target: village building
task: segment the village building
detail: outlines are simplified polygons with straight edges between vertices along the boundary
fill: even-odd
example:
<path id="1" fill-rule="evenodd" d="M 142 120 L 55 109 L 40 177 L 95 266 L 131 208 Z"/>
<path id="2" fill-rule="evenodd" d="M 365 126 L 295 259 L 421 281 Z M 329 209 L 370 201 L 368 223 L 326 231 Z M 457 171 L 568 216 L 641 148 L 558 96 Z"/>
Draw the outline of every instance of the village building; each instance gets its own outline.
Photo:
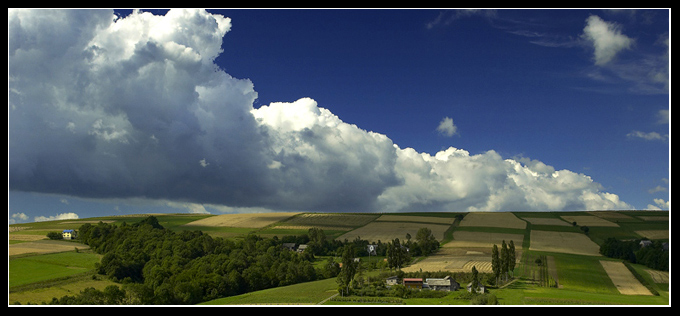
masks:
<path id="1" fill-rule="evenodd" d="M 71 229 L 66 229 L 68 230 L 63 230 L 62 234 L 62 238 L 65 239 L 74 239 L 78 236 L 77 235 L 76 231 Z"/>
<path id="2" fill-rule="evenodd" d="M 427 288 L 432 290 L 443 291 L 457 291 L 460 287 L 459 283 L 454 280 L 449 276 L 444 277 L 446 278 L 427 278 L 426 280 Z"/>
<path id="3" fill-rule="evenodd" d="M 305 251 L 308 246 L 306 244 L 302 244 L 298 246 L 297 251 L 299 253 L 301 253 Z"/>
<path id="4" fill-rule="evenodd" d="M 404 278 L 402 283 L 406 288 L 417 289 L 422 289 L 423 287 L 423 279 L 421 278 Z"/>
<path id="5" fill-rule="evenodd" d="M 388 288 L 394 285 L 400 284 L 399 283 L 399 278 L 396 276 L 391 276 L 385 280 L 386 285 Z"/>

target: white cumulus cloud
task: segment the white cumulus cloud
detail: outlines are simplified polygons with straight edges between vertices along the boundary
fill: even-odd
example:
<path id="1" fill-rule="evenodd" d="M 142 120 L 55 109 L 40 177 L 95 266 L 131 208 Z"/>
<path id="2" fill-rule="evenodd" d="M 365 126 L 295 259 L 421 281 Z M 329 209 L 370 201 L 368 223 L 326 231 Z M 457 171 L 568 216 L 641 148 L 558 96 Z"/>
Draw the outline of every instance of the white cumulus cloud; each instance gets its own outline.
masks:
<path id="1" fill-rule="evenodd" d="M 257 93 L 251 80 L 234 78 L 214 63 L 231 27 L 231 19 L 202 10 L 171 10 L 164 16 L 136 11 L 122 19 L 109 10 L 8 10 L 8 173 L 10 190 L 63 194 L 76 197 L 118 199 L 144 198 L 167 201 L 167 205 L 203 213 L 206 205 L 227 210 L 378 211 L 419 211 L 576 210 L 631 207 L 613 194 L 601 192 L 601 187 L 588 176 L 554 168 L 534 159 L 505 159 L 493 150 L 476 155 L 453 147 L 432 155 L 396 145 L 388 136 L 365 130 L 341 119 L 309 97 L 291 102 L 276 102 L 254 109 Z M 458 131 L 451 118 L 443 119 L 441 129 L 448 137 Z M 78 217 L 74 214 L 60 214 L 57 218 Z"/>
<path id="2" fill-rule="evenodd" d="M 456 134 L 457 134 L 457 127 L 453 122 L 452 118 L 448 117 L 445 117 L 439 124 L 437 128 L 437 131 L 443 135 L 450 137 Z"/>

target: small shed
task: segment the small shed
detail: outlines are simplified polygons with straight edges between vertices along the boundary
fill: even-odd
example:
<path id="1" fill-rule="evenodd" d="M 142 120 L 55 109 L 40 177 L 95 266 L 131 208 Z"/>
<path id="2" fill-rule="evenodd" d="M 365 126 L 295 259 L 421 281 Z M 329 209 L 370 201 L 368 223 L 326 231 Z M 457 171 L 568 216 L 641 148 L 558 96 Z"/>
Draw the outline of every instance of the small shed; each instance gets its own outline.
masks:
<path id="1" fill-rule="evenodd" d="M 302 244 L 298 246 L 297 251 L 299 253 L 301 253 L 305 251 L 308 246 L 306 244 Z"/>

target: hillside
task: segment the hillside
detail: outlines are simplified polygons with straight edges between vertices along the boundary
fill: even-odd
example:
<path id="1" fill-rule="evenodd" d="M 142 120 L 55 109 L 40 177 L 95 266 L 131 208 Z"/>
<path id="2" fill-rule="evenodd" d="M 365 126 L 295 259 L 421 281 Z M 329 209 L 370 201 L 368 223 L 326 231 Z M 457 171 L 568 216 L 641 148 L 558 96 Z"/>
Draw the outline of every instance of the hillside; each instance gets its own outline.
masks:
<path id="1" fill-rule="evenodd" d="M 417 230 L 426 226 L 440 243 L 440 249 L 432 255 L 417 258 L 402 271 L 415 273 L 422 271 L 457 273 L 469 273 L 473 267 L 481 273 L 491 273 L 491 247 L 512 240 L 516 248 L 515 283 L 488 290 L 498 297 L 500 303 L 509 305 L 542 304 L 558 305 L 603 304 L 668 305 L 670 283 L 668 272 L 653 270 L 637 264 L 631 265 L 633 273 L 619 260 L 606 257 L 599 253 L 600 246 L 610 237 L 622 240 L 645 238 L 669 242 L 670 219 L 668 211 L 604 211 L 599 212 L 505 212 L 483 213 L 410 213 L 388 214 L 360 213 L 289 213 L 210 215 L 180 214 L 154 214 L 160 225 L 173 231 L 199 230 L 211 236 L 238 240 L 251 233 L 267 238 L 302 235 L 312 228 L 322 229 L 329 238 L 339 241 L 361 239 L 373 243 L 385 243 L 395 239 L 406 240 L 408 235 L 415 237 Z M 69 268 L 75 260 L 96 260 L 97 255 L 88 251 L 86 246 L 75 241 L 45 240 L 48 232 L 75 229 L 86 223 L 128 224 L 141 221 L 146 215 L 118 216 L 10 225 L 9 230 L 9 303 L 38 303 L 62 295 L 71 295 L 87 287 L 102 289 L 112 284 L 102 276 L 85 277 L 93 274 L 93 264 L 84 265 L 78 270 Z M 308 299 L 299 297 L 306 291 L 289 291 L 284 287 L 246 294 L 251 300 L 232 298 L 213 301 L 207 304 L 316 304 L 332 296 L 336 283 L 320 280 L 326 288 Z M 75 270 L 75 275 L 39 273 L 16 263 L 30 259 L 41 264 L 40 271 Z M 453 292 L 448 299 L 425 301 L 404 300 L 403 304 L 460 304 Z M 63 258 L 43 260 L 52 253 L 72 254 Z M 535 263 L 537 258 L 543 258 L 544 264 L 538 268 Z M 324 304 L 339 304 L 329 300 Z"/>

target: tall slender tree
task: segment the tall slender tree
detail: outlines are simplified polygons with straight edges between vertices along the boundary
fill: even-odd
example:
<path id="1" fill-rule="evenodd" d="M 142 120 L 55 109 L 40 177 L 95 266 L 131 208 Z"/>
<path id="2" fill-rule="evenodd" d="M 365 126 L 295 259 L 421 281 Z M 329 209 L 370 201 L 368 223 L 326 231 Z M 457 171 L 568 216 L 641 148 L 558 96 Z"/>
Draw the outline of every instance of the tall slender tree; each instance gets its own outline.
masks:
<path id="1" fill-rule="evenodd" d="M 508 253 L 508 249 L 507 245 L 503 239 L 502 244 L 502 246 L 500 256 L 500 271 L 503 276 L 505 281 L 507 281 L 507 275 L 509 266 L 508 261 L 509 258 Z"/>
<path id="2" fill-rule="evenodd" d="M 510 273 L 514 276 L 514 271 L 516 263 L 516 259 L 515 246 L 513 240 L 510 240 L 509 244 L 508 259 L 509 269 Z"/>
<path id="3" fill-rule="evenodd" d="M 495 244 L 493 245 L 492 254 L 492 269 L 495 279 L 497 285 L 499 283 L 500 269 L 500 262 L 498 246 Z"/>

